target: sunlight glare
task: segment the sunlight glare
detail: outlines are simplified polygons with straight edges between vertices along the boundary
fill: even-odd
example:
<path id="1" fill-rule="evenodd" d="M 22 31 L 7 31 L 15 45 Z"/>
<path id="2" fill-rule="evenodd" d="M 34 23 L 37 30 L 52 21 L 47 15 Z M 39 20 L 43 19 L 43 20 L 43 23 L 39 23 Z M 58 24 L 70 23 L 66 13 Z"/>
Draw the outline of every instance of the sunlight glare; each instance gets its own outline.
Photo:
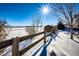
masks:
<path id="1" fill-rule="evenodd" d="M 40 9 L 40 13 L 44 16 L 45 16 L 48 15 L 46 16 L 51 15 L 52 11 L 52 9 L 50 5 L 49 4 L 46 4 L 42 5 Z"/>
<path id="2" fill-rule="evenodd" d="M 42 10 L 43 13 L 48 14 L 49 12 L 49 8 L 47 7 L 43 7 Z"/>

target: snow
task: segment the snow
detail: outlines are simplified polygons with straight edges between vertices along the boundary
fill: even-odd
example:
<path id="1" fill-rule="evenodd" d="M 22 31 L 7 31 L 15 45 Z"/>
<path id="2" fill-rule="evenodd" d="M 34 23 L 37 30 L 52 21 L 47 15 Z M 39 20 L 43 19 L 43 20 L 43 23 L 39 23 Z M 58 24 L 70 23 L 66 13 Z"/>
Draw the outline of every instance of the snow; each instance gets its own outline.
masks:
<path id="1" fill-rule="evenodd" d="M 9 39 L 14 38 L 17 36 L 19 37 L 23 36 L 28 35 L 25 30 L 25 28 L 10 28 L 12 29 L 6 29 L 7 32 L 10 30 L 10 31 L 8 35 L 5 39 Z"/>
<path id="2" fill-rule="evenodd" d="M 59 56 L 66 56 L 64 55 L 69 56 L 79 56 L 79 43 L 77 43 L 74 41 L 70 39 L 70 33 L 66 31 L 57 31 L 57 33 L 56 34 L 52 34 L 53 36 L 54 37 L 50 37 L 50 36 L 46 38 L 47 42 L 48 43 L 44 44 L 44 40 L 43 40 L 39 43 L 37 44 L 32 48 L 23 54 L 23 56 L 50 56 L 50 54 L 52 51 L 55 52 L 56 55 Z M 22 36 L 28 35 L 28 34 L 25 30 L 25 28 L 15 28 L 11 29 L 11 30 L 9 34 L 6 38 L 6 40 L 17 36 L 21 37 Z M 22 42 L 20 42 L 19 46 L 19 50 L 21 50 L 25 48 L 31 44 L 37 41 L 38 41 L 38 39 L 42 38 L 44 35 L 43 34 L 35 37 L 34 38 L 33 40 L 29 39 Z M 10 47 L 5 48 L 3 53 L 0 55 L 7 56 L 11 56 L 12 54 L 12 46 L 8 46 Z M 73 38 L 78 41 L 79 41 L 76 37 Z M 41 31 L 39 28 L 39 33 Z"/>
<path id="3" fill-rule="evenodd" d="M 6 29 L 7 32 L 10 31 L 8 35 L 5 39 L 6 40 L 17 37 L 17 36 L 20 37 L 24 36 L 29 35 L 25 30 L 25 28 L 13 28 L 9 29 Z M 21 42 L 19 45 L 19 50 L 23 50 L 21 49 L 25 48 L 34 42 L 38 40 L 38 38 L 42 38 L 43 36 L 44 35 L 40 35 L 35 37 L 34 38 L 33 40 L 29 39 Z M 7 56 L 11 56 L 12 54 L 12 46 L 8 46 L 10 47 L 5 48 L 3 53 L 0 55 Z M 40 27 L 39 29 L 39 33 L 41 31 L 42 32 L 43 31 Z"/>
<path id="4" fill-rule="evenodd" d="M 58 39 L 55 44 L 54 48 L 56 47 L 60 52 L 61 50 L 61 53 L 65 54 L 63 55 L 74 56 L 79 56 L 79 43 L 77 43 L 74 41 L 70 39 L 70 33 L 68 31 L 68 33 L 64 31 L 60 31 L 58 35 L 59 37 L 60 38 L 56 37 L 56 39 Z M 66 35 L 66 33 L 67 33 L 67 34 Z M 76 39 L 77 41 L 77 38 Z M 54 49 L 54 50 L 55 50 L 56 49 Z"/>

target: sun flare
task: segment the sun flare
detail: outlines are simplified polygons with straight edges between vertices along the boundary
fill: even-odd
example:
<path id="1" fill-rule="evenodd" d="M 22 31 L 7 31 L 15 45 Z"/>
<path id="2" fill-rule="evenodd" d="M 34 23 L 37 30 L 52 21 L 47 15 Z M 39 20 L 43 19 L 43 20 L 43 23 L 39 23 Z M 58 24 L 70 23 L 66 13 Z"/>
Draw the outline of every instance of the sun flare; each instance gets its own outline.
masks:
<path id="1" fill-rule="evenodd" d="M 43 7 L 42 10 L 43 13 L 48 14 L 49 12 L 49 8 L 47 7 Z"/>
<path id="2" fill-rule="evenodd" d="M 44 16 L 46 16 L 51 15 L 52 11 L 52 9 L 50 5 L 48 4 L 43 4 L 40 9 L 40 13 Z"/>

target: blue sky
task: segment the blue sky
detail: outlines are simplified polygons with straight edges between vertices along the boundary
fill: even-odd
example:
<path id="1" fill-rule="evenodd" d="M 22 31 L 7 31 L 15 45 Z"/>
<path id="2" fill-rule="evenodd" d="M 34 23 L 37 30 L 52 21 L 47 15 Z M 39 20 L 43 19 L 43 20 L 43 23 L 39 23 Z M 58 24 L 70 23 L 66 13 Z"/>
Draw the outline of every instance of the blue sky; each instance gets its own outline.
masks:
<path id="1" fill-rule="evenodd" d="M 23 4 L 25 3 L 22 4 L 18 3 L 20 4 L 14 3 L 16 4 L 11 3 L 7 4 L 9 3 L 3 4 L 4 3 L 0 4 L 0 17 L 2 17 L 6 18 L 6 19 L 8 23 L 8 24 L 13 25 L 22 25 L 20 26 L 25 25 L 30 25 L 31 22 L 34 18 L 35 17 L 40 15 L 40 8 L 41 8 L 43 4 L 39 3 L 35 4 L 37 3 L 29 3 Z M 44 22 L 42 23 L 46 25 L 49 24 L 56 24 L 57 23 L 57 19 L 54 18 L 56 17 L 51 16 L 53 17 L 49 16 L 48 18 L 42 19 L 40 19 Z"/>
<path id="2" fill-rule="evenodd" d="M 7 3 L 5 4 L 0 4 L 0 17 L 2 17 L 6 18 L 7 22 L 9 23 L 7 24 L 14 25 L 29 25 L 34 18 L 34 17 L 39 16 L 40 12 L 39 8 L 43 7 L 42 6 L 42 4 L 38 3 L 40 4 L 33 3 L 19 4 L 10 4 L 12 3 L 8 4 Z M 57 22 L 55 19 L 49 18 L 51 19 L 44 19 L 46 20 L 42 19 L 42 20 L 44 24 L 51 24 Z"/>

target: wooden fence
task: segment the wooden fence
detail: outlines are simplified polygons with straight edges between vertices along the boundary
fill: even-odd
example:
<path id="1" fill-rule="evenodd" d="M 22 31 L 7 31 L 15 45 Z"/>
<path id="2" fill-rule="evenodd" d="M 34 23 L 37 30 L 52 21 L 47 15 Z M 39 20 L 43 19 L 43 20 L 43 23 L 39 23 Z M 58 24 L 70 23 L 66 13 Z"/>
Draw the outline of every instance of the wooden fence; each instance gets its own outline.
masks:
<path id="1" fill-rule="evenodd" d="M 41 41 L 44 40 L 44 45 L 46 42 L 46 37 L 52 34 L 53 33 L 49 33 L 47 36 L 44 30 L 43 32 L 38 33 L 31 35 L 29 35 L 21 37 L 12 38 L 12 39 L 0 42 L 0 49 L 2 49 L 11 45 L 12 45 L 12 56 L 18 56 L 22 55 L 26 52 L 37 44 Z M 42 38 L 28 46 L 28 47 L 25 48 L 20 51 L 19 50 L 19 43 L 25 40 L 27 40 L 36 36 L 41 35 L 41 34 L 45 34 L 44 35 Z"/>

